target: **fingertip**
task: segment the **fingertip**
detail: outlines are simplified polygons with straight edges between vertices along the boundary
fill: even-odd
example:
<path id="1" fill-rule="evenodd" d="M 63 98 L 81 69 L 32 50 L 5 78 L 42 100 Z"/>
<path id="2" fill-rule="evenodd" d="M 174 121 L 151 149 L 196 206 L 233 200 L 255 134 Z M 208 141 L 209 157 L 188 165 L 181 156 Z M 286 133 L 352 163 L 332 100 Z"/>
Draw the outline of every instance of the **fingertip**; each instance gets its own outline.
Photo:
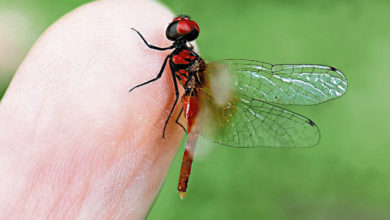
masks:
<path id="1" fill-rule="evenodd" d="M 70 180 L 77 176 L 78 187 L 91 186 L 86 192 L 92 192 L 94 197 L 82 195 L 88 203 L 76 204 L 70 208 L 82 206 L 84 211 L 101 209 L 110 211 L 110 205 L 120 206 L 122 211 L 137 210 L 134 215 L 121 215 L 136 218 L 146 214 L 156 195 L 179 145 L 182 134 L 172 117 L 168 127 L 166 140 L 161 138 L 164 124 L 173 103 L 174 93 L 171 75 L 167 68 L 161 79 L 146 87 L 128 90 L 133 86 L 155 77 L 160 69 L 163 61 L 169 52 L 154 51 L 147 48 L 138 35 L 129 29 L 136 29 L 142 33 L 150 43 L 159 46 L 165 46 L 172 43 L 165 38 L 164 30 L 173 15 L 165 8 L 156 2 L 135 0 L 104 0 L 85 5 L 66 15 L 48 29 L 35 44 L 20 67 L 2 101 L 0 112 L 0 131 L 7 140 L 2 143 L 11 143 L 14 152 L 22 152 L 26 156 L 17 167 L 32 166 L 27 163 L 40 161 L 52 170 L 66 169 L 60 172 Z M 64 189 L 63 183 L 68 181 L 58 181 L 53 173 L 48 173 L 41 185 L 49 185 L 54 189 Z M 42 152 L 46 155 L 58 155 L 62 158 L 58 162 L 52 158 L 41 158 L 39 153 L 29 158 L 35 152 Z M 60 200 L 70 201 L 78 196 L 70 193 Z M 60 161 L 73 161 L 69 166 L 61 166 Z M 112 190 L 107 193 L 100 190 L 101 185 Z M 107 202 L 95 203 L 96 197 Z M 30 207 L 44 208 L 31 203 Z M 77 189 L 68 190 L 77 194 Z M 58 192 L 53 192 L 52 197 L 56 197 Z M 91 185 L 90 180 L 96 181 Z M 45 163 L 48 159 L 52 163 Z M 25 179 L 31 174 L 27 173 Z"/>

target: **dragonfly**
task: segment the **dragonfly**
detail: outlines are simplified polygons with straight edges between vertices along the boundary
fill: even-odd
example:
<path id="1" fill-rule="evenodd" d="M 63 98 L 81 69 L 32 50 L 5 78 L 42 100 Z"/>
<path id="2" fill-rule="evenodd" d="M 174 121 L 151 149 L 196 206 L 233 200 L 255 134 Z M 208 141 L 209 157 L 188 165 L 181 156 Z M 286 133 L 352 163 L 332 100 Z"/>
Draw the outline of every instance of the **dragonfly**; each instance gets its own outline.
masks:
<path id="1" fill-rule="evenodd" d="M 165 59 L 156 77 L 131 88 L 130 92 L 137 88 L 147 85 L 159 79 L 168 64 L 170 68 L 175 92 L 175 99 L 164 125 L 162 135 L 164 139 L 167 125 L 178 103 L 180 96 L 178 82 L 184 89 L 184 93 L 181 98 L 182 107 L 175 122 L 184 129 L 188 136 L 183 157 L 178 186 L 178 191 L 182 200 L 186 194 L 195 149 L 199 135 L 212 142 L 223 145 L 242 148 L 263 147 L 308 147 L 316 145 L 319 141 L 320 135 L 317 125 L 311 120 L 306 117 L 283 108 L 278 105 L 312 105 L 321 103 L 341 96 L 346 92 L 348 84 L 346 78 L 338 69 L 327 65 L 305 64 L 272 64 L 259 61 L 243 59 L 229 59 L 207 63 L 197 54 L 189 43 L 197 38 L 199 34 L 199 25 L 187 15 L 179 15 L 172 20 L 166 29 L 166 38 L 173 42 L 169 47 L 160 47 L 149 44 L 140 32 L 132 28 L 149 48 L 160 51 L 173 50 Z M 182 125 L 178 120 L 184 112 L 186 126 Z"/>

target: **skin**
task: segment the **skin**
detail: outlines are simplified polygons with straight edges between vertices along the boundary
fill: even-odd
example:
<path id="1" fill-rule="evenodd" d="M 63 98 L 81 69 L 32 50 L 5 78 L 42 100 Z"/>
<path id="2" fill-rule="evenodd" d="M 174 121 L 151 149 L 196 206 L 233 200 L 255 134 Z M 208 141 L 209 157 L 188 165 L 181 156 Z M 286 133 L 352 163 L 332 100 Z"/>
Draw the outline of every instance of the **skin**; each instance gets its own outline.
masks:
<path id="1" fill-rule="evenodd" d="M 66 15 L 49 28 L 35 44 L 19 68 L 0 104 L 0 215 L 1 219 L 144 219 L 156 197 L 183 135 L 182 129 L 173 122 L 179 111 L 174 112 L 173 119 L 167 127 L 166 138 L 162 140 L 162 130 L 174 98 L 174 89 L 168 67 L 160 80 L 135 90 L 129 94 L 128 88 L 148 80 L 156 76 L 168 51 L 156 51 L 148 49 L 134 31 L 130 27 L 138 29 L 152 45 L 167 46 L 172 43 L 165 38 L 165 28 L 174 16 L 166 9 L 157 3 L 149 1 L 133 0 L 105 0 L 87 4 Z"/>

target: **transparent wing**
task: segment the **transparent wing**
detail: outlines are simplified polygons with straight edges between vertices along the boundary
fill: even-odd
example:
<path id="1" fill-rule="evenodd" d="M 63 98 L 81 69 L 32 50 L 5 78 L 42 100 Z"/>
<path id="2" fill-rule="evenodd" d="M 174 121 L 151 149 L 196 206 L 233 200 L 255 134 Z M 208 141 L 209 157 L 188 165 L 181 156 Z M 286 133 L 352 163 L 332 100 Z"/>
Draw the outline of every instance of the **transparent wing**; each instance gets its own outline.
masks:
<path id="1" fill-rule="evenodd" d="M 208 64 L 204 76 L 204 86 L 201 90 L 200 96 L 202 109 L 199 116 L 200 131 L 202 136 L 214 142 L 225 145 L 237 147 L 306 147 L 313 146 L 318 143 L 320 135 L 318 128 L 310 119 L 279 107 L 273 104 L 284 104 L 307 105 L 316 104 L 339 97 L 344 94 L 347 88 L 347 81 L 341 72 L 332 67 L 323 65 L 295 64 L 280 64 L 276 65 L 252 60 L 224 60 Z"/>
<path id="2" fill-rule="evenodd" d="M 229 60 L 225 60 L 209 63 L 207 66 L 207 76 L 209 81 L 213 83 L 218 83 L 222 80 L 217 79 L 220 75 L 214 73 L 220 72 L 222 68 L 229 77 L 230 89 L 239 96 L 244 96 L 270 103 L 283 104 L 306 105 L 317 104 L 332 99 L 336 98 L 344 94 L 347 89 L 347 81 L 343 74 L 336 68 L 324 65 L 298 64 L 271 64 L 258 61 L 238 59 L 233 59 Z M 213 85 L 217 88 L 225 85 Z"/>
<path id="3" fill-rule="evenodd" d="M 310 120 L 300 115 L 273 105 L 258 100 L 250 99 L 243 97 L 239 99 L 233 99 L 224 106 L 218 105 L 210 94 L 205 91 L 202 95 L 203 103 L 202 110 L 200 114 L 200 128 L 202 136 L 216 143 L 234 147 L 309 147 L 317 144 L 320 136 L 317 126 Z"/>

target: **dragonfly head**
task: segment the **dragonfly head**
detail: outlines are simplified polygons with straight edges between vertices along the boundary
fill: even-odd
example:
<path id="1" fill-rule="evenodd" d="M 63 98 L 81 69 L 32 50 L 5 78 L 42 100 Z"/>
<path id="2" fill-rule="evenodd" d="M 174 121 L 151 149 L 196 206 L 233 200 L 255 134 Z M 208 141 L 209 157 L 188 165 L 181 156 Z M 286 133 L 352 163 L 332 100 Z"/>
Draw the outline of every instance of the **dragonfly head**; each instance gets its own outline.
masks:
<path id="1" fill-rule="evenodd" d="M 174 41 L 183 39 L 187 41 L 192 41 L 194 40 L 198 37 L 199 33 L 199 27 L 197 23 L 189 18 L 189 17 L 185 15 L 181 15 L 177 17 L 173 19 L 173 20 L 168 26 L 166 30 L 166 36 L 169 40 Z"/>

